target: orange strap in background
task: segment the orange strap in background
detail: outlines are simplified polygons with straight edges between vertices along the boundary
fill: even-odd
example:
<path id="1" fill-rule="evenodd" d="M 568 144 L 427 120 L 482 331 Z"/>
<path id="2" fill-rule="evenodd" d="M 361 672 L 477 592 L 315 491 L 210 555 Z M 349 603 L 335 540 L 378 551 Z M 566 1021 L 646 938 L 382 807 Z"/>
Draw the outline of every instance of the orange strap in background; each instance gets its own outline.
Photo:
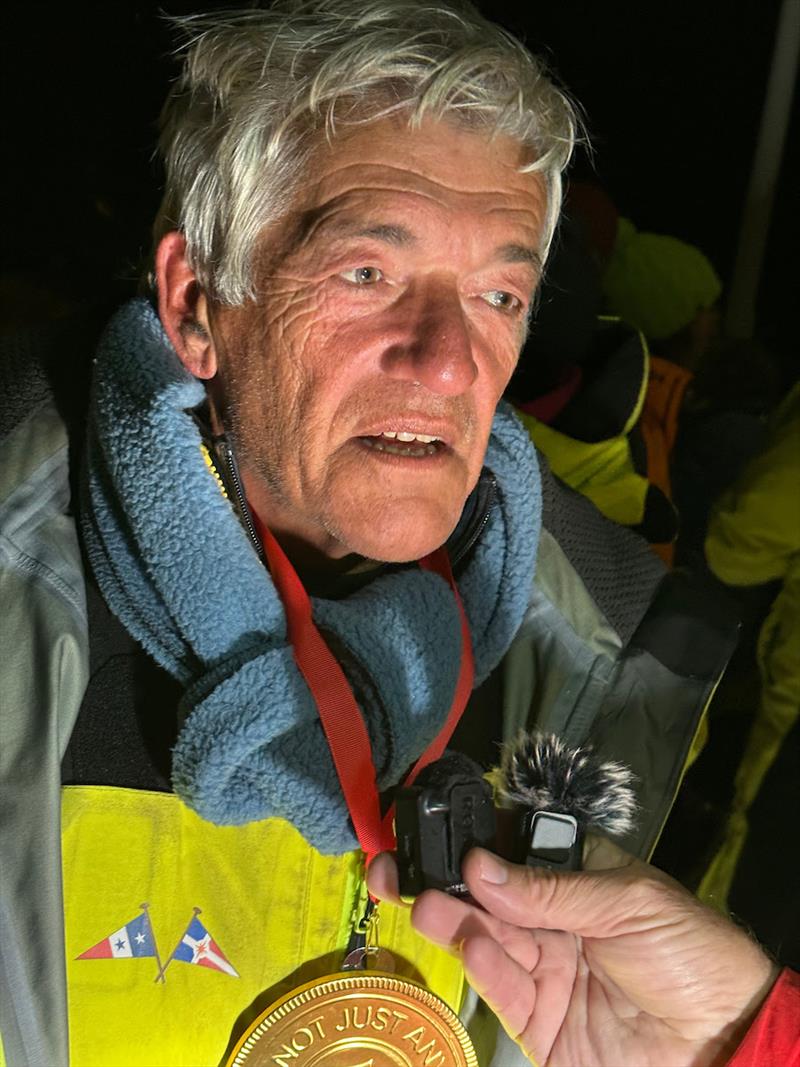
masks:
<path id="1" fill-rule="evenodd" d="M 678 433 L 680 413 L 686 391 L 694 376 L 690 371 L 673 362 L 651 354 L 648 387 L 639 425 L 647 456 L 647 480 L 661 490 L 668 499 L 672 502 L 672 492 L 670 470 L 672 454 Z M 651 546 L 667 565 L 671 567 L 674 559 L 674 543 Z"/>

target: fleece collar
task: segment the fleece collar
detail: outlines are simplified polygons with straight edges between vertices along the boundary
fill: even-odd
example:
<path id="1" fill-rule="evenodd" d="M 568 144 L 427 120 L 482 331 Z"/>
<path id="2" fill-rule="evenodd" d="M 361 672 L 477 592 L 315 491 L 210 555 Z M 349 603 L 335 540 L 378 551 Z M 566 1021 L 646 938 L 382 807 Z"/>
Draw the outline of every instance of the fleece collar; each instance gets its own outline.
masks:
<path id="1" fill-rule="evenodd" d="M 316 709 L 288 645 L 284 610 L 270 578 L 204 460 L 200 432 L 191 412 L 205 399 L 202 385 L 183 368 L 150 303 L 138 299 L 123 307 L 107 328 L 98 351 L 89 420 L 81 530 L 91 566 L 109 607 L 150 654 L 185 687 L 181 710 L 185 719 L 173 753 L 173 786 L 182 799 L 203 817 L 219 824 L 238 824 L 273 816 L 289 820 L 320 852 L 341 853 L 357 845 Z M 395 784 L 442 727 L 453 697 L 460 659 L 460 626 L 453 593 L 440 577 L 411 566 L 384 574 L 340 601 L 313 597 L 314 618 L 342 664 L 367 722 L 380 790 Z M 541 495 L 538 466 L 529 436 L 504 404 L 495 416 L 486 462 L 497 480 L 496 501 L 482 534 L 459 575 L 458 586 L 470 624 L 478 685 L 499 663 L 521 623 L 528 602 L 540 529 Z"/>

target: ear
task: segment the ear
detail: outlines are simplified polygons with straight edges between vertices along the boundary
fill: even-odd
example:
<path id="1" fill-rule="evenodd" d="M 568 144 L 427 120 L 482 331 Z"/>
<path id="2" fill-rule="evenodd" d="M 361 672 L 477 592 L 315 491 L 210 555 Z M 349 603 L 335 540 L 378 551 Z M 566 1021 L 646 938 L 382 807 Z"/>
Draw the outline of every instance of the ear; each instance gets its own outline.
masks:
<path id="1" fill-rule="evenodd" d="M 208 320 L 208 300 L 187 260 L 185 239 L 178 231 L 171 231 L 164 236 L 158 246 L 155 263 L 158 295 L 158 313 L 167 334 L 184 366 L 197 378 L 207 379 L 214 377 L 219 366 Z"/>

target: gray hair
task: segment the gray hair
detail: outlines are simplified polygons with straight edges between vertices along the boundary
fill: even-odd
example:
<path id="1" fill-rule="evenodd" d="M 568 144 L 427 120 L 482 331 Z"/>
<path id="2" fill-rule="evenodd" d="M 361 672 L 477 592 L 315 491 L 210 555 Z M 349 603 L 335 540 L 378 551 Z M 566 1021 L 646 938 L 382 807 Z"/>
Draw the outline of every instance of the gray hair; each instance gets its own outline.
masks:
<path id="1" fill-rule="evenodd" d="M 185 235 L 188 260 L 204 289 L 222 304 L 238 305 L 253 297 L 251 263 L 259 232 L 288 212 L 320 137 L 334 138 L 337 126 L 364 124 L 402 114 L 413 128 L 427 116 L 453 121 L 494 135 L 507 134 L 527 150 L 523 171 L 541 171 L 547 185 L 548 207 L 542 251 L 546 255 L 557 222 L 561 198 L 561 174 L 571 155 L 577 128 L 576 112 L 565 94 L 553 85 L 540 61 L 505 31 L 484 19 L 470 4 L 451 0 L 280 0 L 268 9 L 217 13 L 173 19 L 185 39 L 183 69 L 163 109 L 160 147 L 166 166 L 166 191 L 155 225 L 155 241 L 173 228 Z"/>

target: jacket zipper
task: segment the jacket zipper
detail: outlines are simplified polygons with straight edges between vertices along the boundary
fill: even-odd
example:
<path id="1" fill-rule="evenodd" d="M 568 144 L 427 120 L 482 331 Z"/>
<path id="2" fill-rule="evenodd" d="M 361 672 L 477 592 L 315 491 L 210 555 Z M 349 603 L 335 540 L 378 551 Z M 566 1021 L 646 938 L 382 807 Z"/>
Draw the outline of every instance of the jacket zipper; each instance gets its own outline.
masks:
<path id="1" fill-rule="evenodd" d="M 495 502 L 497 484 L 495 476 L 487 469 L 485 477 L 483 473 L 479 481 L 479 486 L 482 492 L 483 500 L 476 502 L 476 508 L 481 507 L 480 519 L 473 522 L 467 532 L 450 551 L 451 565 L 453 569 L 465 558 L 481 536 L 487 524 Z"/>
<path id="2" fill-rule="evenodd" d="M 226 483 L 232 493 L 237 510 L 249 539 L 256 551 L 260 559 L 264 558 L 263 549 L 254 525 L 241 482 L 233 450 L 224 435 L 220 435 L 212 439 L 215 455 L 221 457 L 223 463 Z"/>

